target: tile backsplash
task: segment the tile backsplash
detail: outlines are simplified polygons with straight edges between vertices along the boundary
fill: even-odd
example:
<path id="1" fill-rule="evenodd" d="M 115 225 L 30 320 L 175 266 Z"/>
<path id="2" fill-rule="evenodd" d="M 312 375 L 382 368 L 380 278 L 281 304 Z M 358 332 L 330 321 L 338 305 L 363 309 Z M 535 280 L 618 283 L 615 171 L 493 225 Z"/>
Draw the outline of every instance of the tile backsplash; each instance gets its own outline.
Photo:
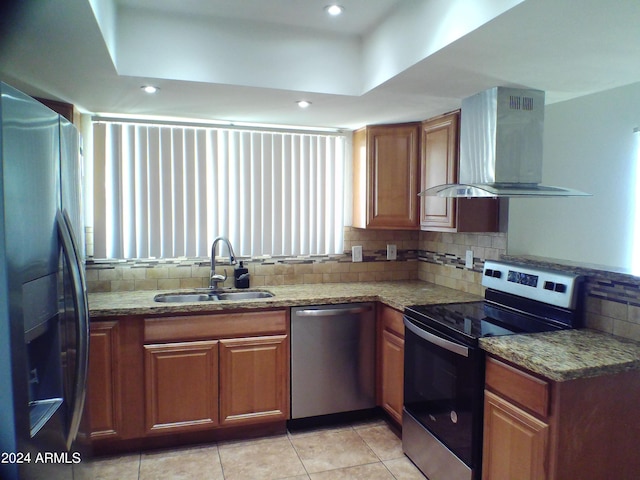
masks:
<path id="1" fill-rule="evenodd" d="M 506 253 L 506 233 L 455 233 L 433 232 L 420 232 L 419 251 L 419 278 L 425 281 L 479 295 L 484 295 L 484 289 L 481 284 L 481 277 L 485 260 L 496 260 Z M 465 269 L 465 257 L 468 250 L 473 251 L 473 269 Z"/>
<path id="2" fill-rule="evenodd" d="M 479 295 L 485 294 L 480 282 L 485 260 L 502 258 L 575 272 L 585 276 L 585 307 L 587 327 L 635 340 L 640 342 L 640 278 L 556 261 L 523 257 L 507 257 L 506 252 L 506 233 L 485 233 L 471 234 L 430 232 L 365 230 L 345 226 L 345 253 L 339 255 L 242 259 L 249 271 L 251 287 L 307 283 L 338 283 L 407 280 L 421 280 Z M 149 290 L 164 290 L 208 287 L 211 261 L 207 258 L 194 259 L 133 260 L 125 261 L 89 260 L 87 264 L 87 284 L 90 292 Z M 221 264 L 217 268 L 217 273 L 223 274 L 226 268 L 228 277 L 224 287 L 233 287 L 233 266 Z M 352 263 L 351 248 L 354 244 L 363 246 L 363 263 Z M 396 261 L 386 261 L 386 244 L 396 244 L 398 257 Z M 465 269 L 465 255 L 467 250 L 473 251 L 473 269 Z"/>
<path id="3" fill-rule="evenodd" d="M 430 232 L 383 230 L 365 230 L 345 226 L 345 253 L 337 255 L 295 257 L 277 257 L 242 259 L 249 271 L 252 287 L 306 283 L 333 283 L 408 280 L 422 280 L 480 295 L 484 294 L 480 282 L 484 259 L 497 259 L 506 252 L 506 238 L 504 234 L 461 234 Z M 104 260 L 90 260 L 87 265 L 88 288 L 90 292 L 179 289 L 184 288 L 200 288 L 208 286 L 210 270 L 209 258 L 179 259 Z M 224 286 L 233 286 L 233 266 L 224 265 L 225 258 L 221 258 L 221 264 L 217 266 L 217 273 L 224 274 L 225 268 L 229 277 Z M 363 262 L 353 263 L 351 256 L 351 246 L 363 246 Z M 397 261 L 386 261 L 386 247 L 389 243 L 397 246 Z M 474 251 L 474 265 L 472 270 L 464 268 L 466 250 Z"/>
<path id="4" fill-rule="evenodd" d="M 345 253 L 340 255 L 327 255 L 295 257 L 239 258 L 249 270 L 251 287 L 307 283 L 336 283 L 408 280 L 418 280 L 418 231 L 374 231 L 345 227 Z M 179 289 L 184 288 L 200 288 L 209 286 L 210 258 L 186 259 L 99 260 L 90 260 L 87 265 L 87 283 L 90 292 Z M 233 287 L 233 265 L 224 265 L 225 259 L 221 258 L 215 272 L 223 274 L 226 268 L 228 278 L 224 287 Z M 363 246 L 363 262 L 352 263 L 351 248 L 355 245 Z M 397 261 L 386 261 L 386 244 L 394 244 L 397 248 Z"/>
<path id="5" fill-rule="evenodd" d="M 633 340 L 640 341 L 640 278 L 629 274 L 613 272 L 600 268 L 582 265 L 578 263 L 532 257 L 505 257 L 506 259 L 524 263 L 568 271 L 585 276 L 584 294 L 585 326 L 590 328 Z"/>

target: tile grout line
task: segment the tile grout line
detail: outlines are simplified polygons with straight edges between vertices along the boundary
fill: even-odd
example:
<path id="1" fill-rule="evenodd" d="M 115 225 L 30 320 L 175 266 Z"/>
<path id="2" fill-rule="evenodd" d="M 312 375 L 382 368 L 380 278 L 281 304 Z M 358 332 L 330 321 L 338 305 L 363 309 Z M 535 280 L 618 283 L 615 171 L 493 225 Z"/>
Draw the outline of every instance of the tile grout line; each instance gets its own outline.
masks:
<path id="1" fill-rule="evenodd" d="M 312 479 L 309 472 L 302 459 L 299 454 L 298 450 L 292 440 L 292 438 L 289 430 L 287 428 L 287 438 L 296 455 L 302 466 L 308 479 Z"/>
<path id="2" fill-rule="evenodd" d="M 220 464 L 220 468 L 222 475 L 222 480 L 226 480 L 226 476 L 224 470 L 224 466 L 222 461 L 222 457 L 220 451 L 220 447 L 219 442 L 216 442 L 216 450 L 218 457 L 219 462 Z"/>

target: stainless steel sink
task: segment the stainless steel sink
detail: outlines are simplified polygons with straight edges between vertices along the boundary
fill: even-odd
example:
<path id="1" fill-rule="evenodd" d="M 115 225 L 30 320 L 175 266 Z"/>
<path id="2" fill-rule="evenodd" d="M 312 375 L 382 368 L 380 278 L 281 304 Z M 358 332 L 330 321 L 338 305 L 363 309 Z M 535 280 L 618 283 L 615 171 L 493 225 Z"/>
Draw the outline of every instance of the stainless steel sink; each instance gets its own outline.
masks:
<path id="1" fill-rule="evenodd" d="M 269 298 L 275 296 L 271 292 L 263 291 L 234 291 L 230 292 L 218 292 L 214 294 L 220 300 L 243 300 L 250 299 Z"/>
<path id="2" fill-rule="evenodd" d="M 236 301 L 252 299 L 269 298 L 275 295 L 267 291 L 216 291 L 214 292 L 190 293 L 179 293 L 159 294 L 154 297 L 154 301 L 158 302 L 169 303 L 202 302 L 207 301 L 223 301 L 234 300 Z"/>
<path id="3" fill-rule="evenodd" d="M 218 299 L 214 296 L 209 294 L 199 293 L 177 293 L 175 294 L 159 294 L 154 297 L 154 301 L 158 302 L 173 303 L 198 302 L 207 301 L 214 301 Z"/>

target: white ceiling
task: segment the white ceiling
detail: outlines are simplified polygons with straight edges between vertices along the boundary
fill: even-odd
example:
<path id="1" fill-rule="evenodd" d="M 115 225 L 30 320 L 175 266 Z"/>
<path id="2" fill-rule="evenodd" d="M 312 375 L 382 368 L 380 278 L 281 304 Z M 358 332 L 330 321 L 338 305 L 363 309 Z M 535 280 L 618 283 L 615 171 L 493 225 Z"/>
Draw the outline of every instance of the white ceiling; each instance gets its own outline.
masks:
<path id="1" fill-rule="evenodd" d="M 464 97 L 498 84 L 546 90 L 548 104 L 640 81 L 640 2 L 636 0 L 421 0 L 343 0 L 345 15 L 330 19 L 323 10 L 329 0 L 52 0 L 43 2 L 14 2 L 18 6 L 0 11 L 0 79 L 33 95 L 75 103 L 83 112 L 168 116 L 218 120 L 352 129 L 367 124 L 421 120 L 457 108 Z M 139 87 L 149 82 L 162 88 L 156 96 L 143 95 Z M 294 102 L 303 98 L 313 102 L 310 108 L 301 111 Z"/>

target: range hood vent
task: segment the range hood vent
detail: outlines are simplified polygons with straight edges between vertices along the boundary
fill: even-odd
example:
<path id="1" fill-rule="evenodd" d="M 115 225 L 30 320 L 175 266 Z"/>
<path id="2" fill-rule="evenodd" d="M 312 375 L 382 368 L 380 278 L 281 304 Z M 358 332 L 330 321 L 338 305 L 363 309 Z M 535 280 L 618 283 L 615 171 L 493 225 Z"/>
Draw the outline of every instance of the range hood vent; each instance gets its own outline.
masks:
<path id="1" fill-rule="evenodd" d="M 586 196 L 590 194 L 570 189 L 540 185 L 542 178 L 542 163 L 544 108 L 545 95 L 544 91 L 495 87 L 462 100 L 460 143 L 459 183 L 440 185 L 422 191 L 419 195 L 447 197 L 537 197 L 564 196 Z"/>

